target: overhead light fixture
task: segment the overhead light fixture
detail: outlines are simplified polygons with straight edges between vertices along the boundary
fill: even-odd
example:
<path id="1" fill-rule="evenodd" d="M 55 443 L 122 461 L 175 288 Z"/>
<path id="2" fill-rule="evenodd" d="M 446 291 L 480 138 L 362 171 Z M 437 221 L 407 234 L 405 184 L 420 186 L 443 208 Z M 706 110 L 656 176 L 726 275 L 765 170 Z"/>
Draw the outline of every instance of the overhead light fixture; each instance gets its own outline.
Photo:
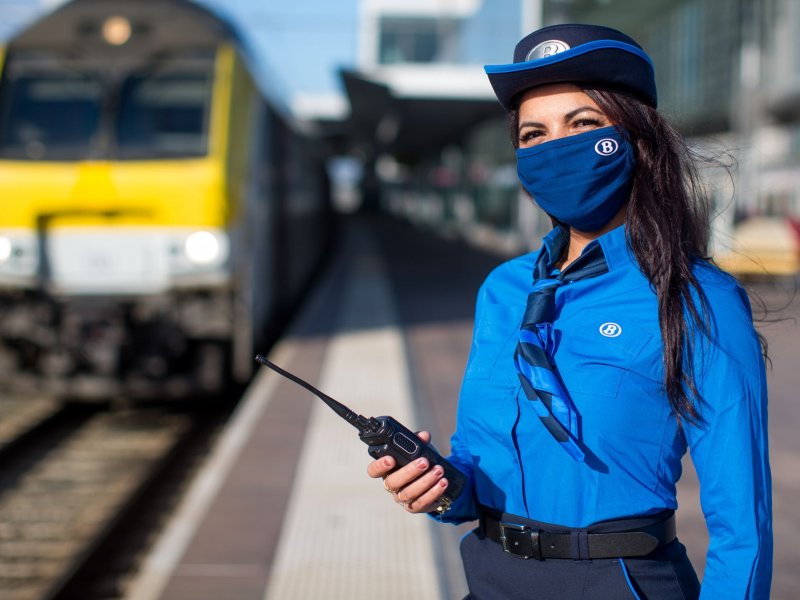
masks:
<path id="1" fill-rule="evenodd" d="M 132 33 L 132 29 L 130 21 L 126 18 L 121 16 L 111 16 L 104 21 L 102 28 L 102 36 L 107 43 L 114 46 L 120 46 L 129 41 Z"/>

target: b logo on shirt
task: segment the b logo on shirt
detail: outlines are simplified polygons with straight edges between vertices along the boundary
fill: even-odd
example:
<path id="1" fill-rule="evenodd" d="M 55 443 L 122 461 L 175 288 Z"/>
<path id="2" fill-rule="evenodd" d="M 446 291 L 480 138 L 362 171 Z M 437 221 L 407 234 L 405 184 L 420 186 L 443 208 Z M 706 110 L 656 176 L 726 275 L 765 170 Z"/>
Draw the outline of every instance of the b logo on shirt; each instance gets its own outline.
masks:
<path id="1" fill-rule="evenodd" d="M 599 331 L 603 336 L 612 338 L 617 337 L 621 334 L 622 330 L 621 326 L 615 323 L 611 322 L 607 322 L 600 326 Z"/>

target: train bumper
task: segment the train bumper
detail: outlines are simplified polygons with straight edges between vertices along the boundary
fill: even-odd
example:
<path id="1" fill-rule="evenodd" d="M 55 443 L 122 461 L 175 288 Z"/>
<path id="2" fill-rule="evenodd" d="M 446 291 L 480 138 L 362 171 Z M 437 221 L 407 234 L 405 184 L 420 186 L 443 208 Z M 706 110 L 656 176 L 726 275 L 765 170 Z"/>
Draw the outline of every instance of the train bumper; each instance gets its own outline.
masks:
<path id="1" fill-rule="evenodd" d="M 208 290 L 177 290 L 153 297 L 105 297 L 101 296 L 57 297 L 26 294 L 0 297 L 0 368 L 6 386 L 49 391 L 65 396 L 150 395 L 155 391 L 171 396 L 218 391 L 225 383 L 225 357 L 233 332 L 233 295 L 226 286 Z"/>

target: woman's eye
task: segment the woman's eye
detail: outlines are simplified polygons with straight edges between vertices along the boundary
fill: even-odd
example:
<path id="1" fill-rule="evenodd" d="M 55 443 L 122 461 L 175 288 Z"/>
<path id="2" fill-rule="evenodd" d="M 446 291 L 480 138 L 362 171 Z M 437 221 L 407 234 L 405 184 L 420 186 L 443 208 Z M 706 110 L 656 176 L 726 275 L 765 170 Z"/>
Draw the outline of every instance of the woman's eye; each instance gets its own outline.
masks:
<path id="1" fill-rule="evenodd" d="M 580 128 L 598 127 L 602 126 L 599 120 L 590 118 L 583 118 L 577 120 L 573 122 L 573 126 Z"/>
<path id="2" fill-rule="evenodd" d="M 544 132 L 537 130 L 527 130 L 520 133 L 519 138 L 519 142 L 522 144 L 527 143 L 531 143 L 538 138 L 544 136 Z"/>

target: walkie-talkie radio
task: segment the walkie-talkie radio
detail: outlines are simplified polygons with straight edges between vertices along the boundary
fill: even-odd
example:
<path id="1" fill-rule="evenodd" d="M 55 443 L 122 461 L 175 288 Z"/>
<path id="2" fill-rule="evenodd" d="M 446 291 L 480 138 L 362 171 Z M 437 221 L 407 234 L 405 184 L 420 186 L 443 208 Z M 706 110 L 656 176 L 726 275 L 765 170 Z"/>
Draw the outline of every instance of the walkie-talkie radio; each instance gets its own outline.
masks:
<path id="1" fill-rule="evenodd" d="M 255 360 L 305 388 L 322 400 L 337 414 L 356 428 L 362 441 L 369 446 L 368 453 L 376 459 L 386 456 L 394 457 L 398 469 L 419 458 L 425 458 L 431 467 L 439 464 L 443 469 L 443 475 L 448 481 L 448 487 L 439 501 L 438 512 L 444 512 L 460 494 L 466 482 L 465 475 L 440 455 L 429 445 L 423 442 L 417 435 L 390 416 L 365 417 L 356 413 L 316 388 L 307 382 L 279 367 L 261 355 L 256 355 Z"/>

